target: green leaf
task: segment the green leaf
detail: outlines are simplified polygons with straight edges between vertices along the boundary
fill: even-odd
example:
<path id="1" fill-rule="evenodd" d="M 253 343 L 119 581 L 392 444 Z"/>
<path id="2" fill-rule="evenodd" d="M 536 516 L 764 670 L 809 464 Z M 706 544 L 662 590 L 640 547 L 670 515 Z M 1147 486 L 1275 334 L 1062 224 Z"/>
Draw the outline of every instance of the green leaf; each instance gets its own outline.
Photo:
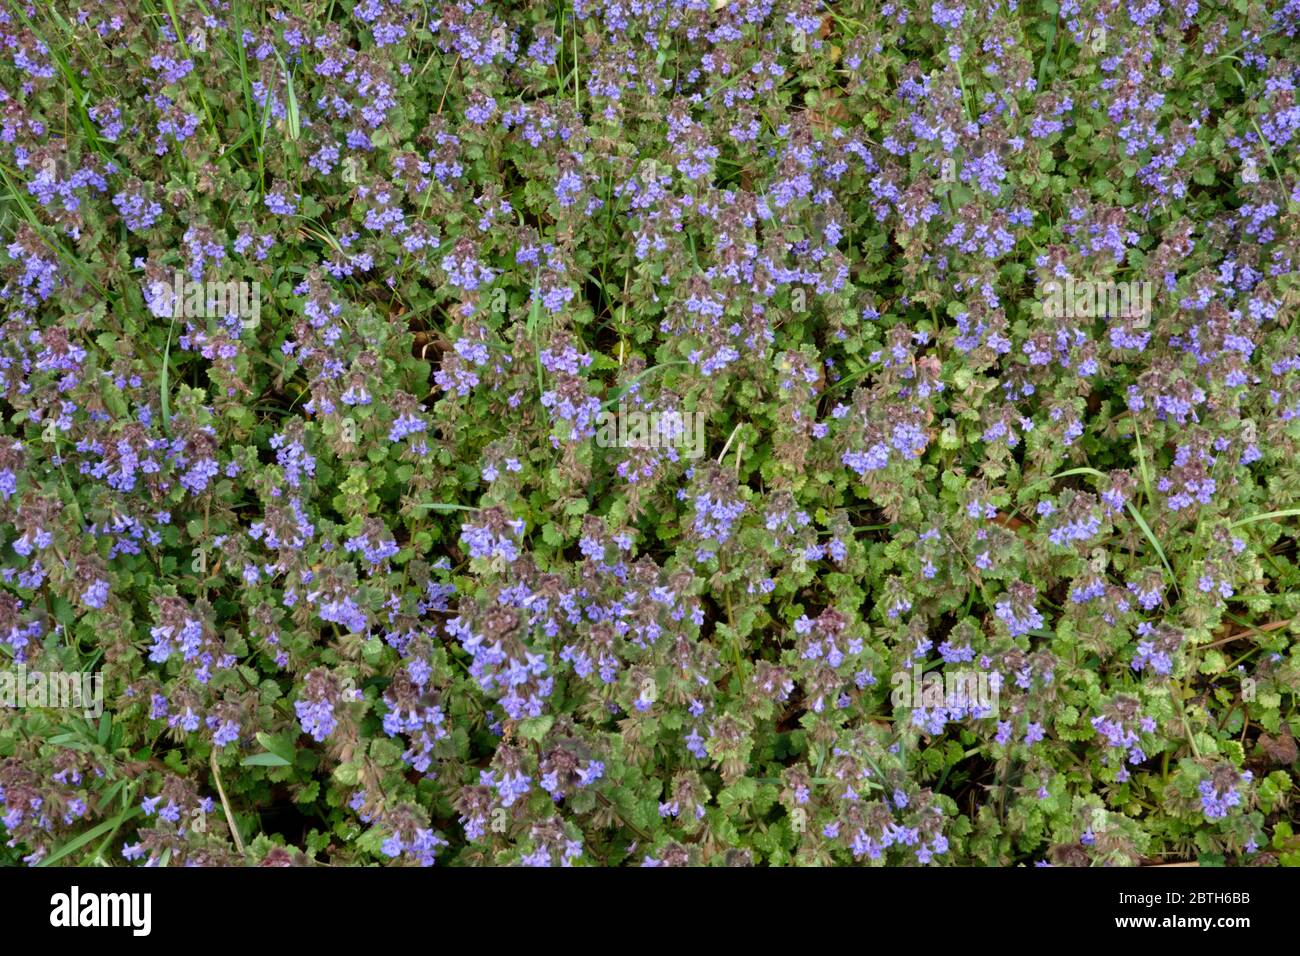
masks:
<path id="1" fill-rule="evenodd" d="M 537 742 L 541 741 L 554 723 L 554 718 L 551 714 L 527 719 L 519 723 L 517 733 L 523 738 Z"/>
<path id="2" fill-rule="evenodd" d="M 291 764 L 295 760 L 296 753 L 294 742 L 296 735 L 288 737 L 284 736 L 273 736 L 264 732 L 257 732 L 255 738 L 266 750 Z"/>
<path id="3" fill-rule="evenodd" d="M 1228 664 L 1223 655 L 1218 650 L 1210 650 L 1205 653 L 1198 669 L 1200 673 L 1209 675 L 1219 673 L 1223 671 L 1227 668 Z"/>
<path id="4" fill-rule="evenodd" d="M 258 766 L 277 767 L 290 766 L 291 762 L 276 754 L 267 752 L 251 755 L 241 761 L 241 766 Z"/>

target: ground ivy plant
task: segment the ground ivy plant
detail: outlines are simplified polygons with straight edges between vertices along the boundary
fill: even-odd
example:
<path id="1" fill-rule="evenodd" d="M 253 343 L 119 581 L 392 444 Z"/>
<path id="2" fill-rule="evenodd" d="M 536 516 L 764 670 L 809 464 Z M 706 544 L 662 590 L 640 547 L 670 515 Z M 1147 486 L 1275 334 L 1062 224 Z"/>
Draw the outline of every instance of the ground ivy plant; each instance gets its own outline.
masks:
<path id="1" fill-rule="evenodd" d="M 1142 865 L 1300 865 L 1294 818 L 1300 676 L 1300 282 L 1300 4 L 1295 0 L 458 0 L 52 0 L 6 0 L 0 16 L 0 862 L 36 865 Z"/>

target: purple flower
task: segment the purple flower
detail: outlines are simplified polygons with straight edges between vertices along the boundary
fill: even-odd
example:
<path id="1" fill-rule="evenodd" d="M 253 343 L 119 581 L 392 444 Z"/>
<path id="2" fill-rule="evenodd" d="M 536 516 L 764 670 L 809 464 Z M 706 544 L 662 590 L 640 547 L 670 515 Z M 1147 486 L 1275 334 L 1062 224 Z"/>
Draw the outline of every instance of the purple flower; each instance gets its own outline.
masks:
<path id="1" fill-rule="evenodd" d="M 82 602 L 87 606 L 94 609 L 101 609 L 106 605 L 110 590 L 108 581 L 101 579 L 96 579 L 82 592 Z"/>
<path id="2" fill-rule="evenodd" d="M 1044 619 L 1032 604 L 1037 594 L 1032 585 L 1017 581 L 1011 584 L 1006 595 L 995 603 L 995 613 L 1004 623 L 1013 637 L 1020 636 L 1043 627 Z"/>
<path id="3" fill-rule="evenodd" d="M 277 215 L 289 216 L 295 214 L 299 197 L 279 191 L 273 191 L 266 194 L 264 198 L 264 203 L 271 212 Z"/>
<path id="4" fill-rule="evenodd" d="M 300 700 L 295 703 L 295 709 L 302 731 L 308 734 L 317 742 L 322 742 L 328 738 L 337 725 L 332 703 L 327 700 Z"/>

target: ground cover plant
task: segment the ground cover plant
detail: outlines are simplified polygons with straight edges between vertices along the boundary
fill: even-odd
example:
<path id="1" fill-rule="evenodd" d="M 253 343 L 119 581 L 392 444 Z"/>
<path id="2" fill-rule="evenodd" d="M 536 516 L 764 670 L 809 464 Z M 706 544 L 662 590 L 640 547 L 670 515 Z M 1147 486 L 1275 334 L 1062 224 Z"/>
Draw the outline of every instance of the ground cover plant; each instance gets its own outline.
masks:
<path id="1" fill-rule="evenodd" d="M 0 862 L 18 865 L 1138 865 L 1300 865 L 1295 803 L 1300 577 L 1300 290 L 1300 2 L 993 0 L 462 0 L 57 0 L 0 10 Z"/>

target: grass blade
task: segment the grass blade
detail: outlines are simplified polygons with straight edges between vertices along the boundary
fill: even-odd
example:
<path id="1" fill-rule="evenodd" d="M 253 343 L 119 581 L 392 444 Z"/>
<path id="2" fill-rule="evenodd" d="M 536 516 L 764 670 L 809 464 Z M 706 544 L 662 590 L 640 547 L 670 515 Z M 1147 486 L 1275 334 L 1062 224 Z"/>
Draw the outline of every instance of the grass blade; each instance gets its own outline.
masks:
<path id="1" fill-rule="evenodd" d="M 1264 520 L 1268 520 L 1276 518 L 1295 517 L 1300 516 L 1300 508 L 1258 514 L 1248 517 L 1229 524 L 1229 528 L 1233 528 Z"/>
<path id="2" fill-rule="evenodd" d="M 98 825 L 73 839 L 37 863 L 38 867 L 50 866 L 106 833 L 114 831 L 127 821 L 142 812 L 142 807 L 135 805 L 128 808 L 117 816 Z"/>

